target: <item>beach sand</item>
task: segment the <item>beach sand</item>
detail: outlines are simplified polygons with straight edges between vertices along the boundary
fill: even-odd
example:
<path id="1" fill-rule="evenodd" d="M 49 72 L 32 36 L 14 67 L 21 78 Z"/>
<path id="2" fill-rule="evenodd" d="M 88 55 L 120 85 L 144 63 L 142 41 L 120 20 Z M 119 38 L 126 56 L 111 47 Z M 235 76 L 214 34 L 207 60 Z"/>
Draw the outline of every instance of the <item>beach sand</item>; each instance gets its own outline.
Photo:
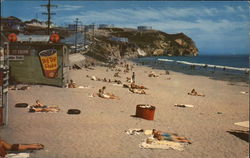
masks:
<path id="1" fill-rule="evenodd" d="M 233 134 L 232 130 L 239 130 L 248 131 L 249 129 L 234 125 L 234 123 L 249 120 L 249 93 L 245 94 L 239 92 L 244 91 L 250 92 L 246 81 L 238 80 L 237 82 L 237 77 L 232 77 L 233 82 L 228 81 L 229 75 L 222 75 L 218 73 L 205 72 L 209 75 L 198 75 L 197 70 L 182 70 L 190 73 L 184 73 L 180 71 L 169 71 L 171 75 L 159 75 L 159 78 L 148 77 L 149 71 L 154 71 L 157 75 L 166 71 L 146 66 L 136 66 L 133 70 L 136 75 L 136 84 L 143 85 L 149 89 L 145 91 L 149 94 L 147 95 L 132 94 L 128 89 L 100 81 L 94 81 L 86 77 L 86 75 L 102 78 L 113 79 L 114 71 L 110 71 L 106 72 L 106 67 L 95 66 L 93 70 L 84 69 L 70 71 L 71 78 L 76 82 L 78 86 L 89 86 L 89 88 L 63 88 L 41 85 L 33 85 L 29 89 L 24 91 L 18 90 L 9 90 L 9 122 L 8 126 L 1 128 L 1 138 L 11 143 L 43 143 L 46 149 L 32 152 L 30 157 L 39 158 L 153 158 L 163 158 L 167 157 L 176 158 L 247 158 L 250 143 Z M 148 136 L 142 135 L 127 135 L 124 131 L 131 128 L 152 129 L 154 128 L 162 131 L 176 133 L 181 136 L 189 138 L 193 143 L 186 146 L 184 151 L 153 149 L 139 149 L 139 143 Z M 33 105 L 38 98 L 45 105 L 58 105 L 61 110 L 57 113 L 28 113 L 28 108 L 15 108 L 15 104 L 23 102 Z M 154 120 L 152 121 L 130 116 L 135 114 L 137 104 L 149 104 L 156 107 Z M 109 100 L 96 97 L 89 97 L 92 93 L 96 93 L 103 86 L 107 86 L 106 91 L 116 94 L 120 99 Z M 81 114 L 77 115 L 71 115 L 67 114 L 67 109 L 81 109 Z M 194 96 L 186 95 L 194 88 L 198 93 L 205 94 L 205 97 Z M 117 78 L 125 83 L 126 77 L 131 77 L 132 72 L 125 74 L 121 72 L 121 78 Z M 174 104 L 190 104 L 195 106 L 192 108 L 182 108 L 174 106 Z"/>

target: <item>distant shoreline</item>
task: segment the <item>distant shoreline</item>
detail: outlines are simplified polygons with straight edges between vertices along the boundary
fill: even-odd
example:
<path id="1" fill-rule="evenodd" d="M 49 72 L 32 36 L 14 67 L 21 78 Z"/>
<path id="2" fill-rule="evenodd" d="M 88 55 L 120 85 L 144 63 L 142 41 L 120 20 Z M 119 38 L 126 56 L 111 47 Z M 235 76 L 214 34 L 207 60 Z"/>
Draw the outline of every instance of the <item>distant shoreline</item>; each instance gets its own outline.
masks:
<path id="1" fill-rule="evenodd" d="M 189 66 L 194 66 L 208 68 L 212 70 L 215 69 L 220 70 L 218 69 L 223 70 L 242 71 L 248 74 L 250 70 L 249 65 L 249 56 L 247 55 L 204 55 L 196 57 L 182 56 L 176 56 L 170 57 L 160 56 L 148 57 L 144 57 L 136 59 L 134 60 L 143 61 L 148 61 L 150 60 L 156 62 L 160 62 L 163 64 L 169 64 L 167 63 L 174 64 L 181 64 Z"/>

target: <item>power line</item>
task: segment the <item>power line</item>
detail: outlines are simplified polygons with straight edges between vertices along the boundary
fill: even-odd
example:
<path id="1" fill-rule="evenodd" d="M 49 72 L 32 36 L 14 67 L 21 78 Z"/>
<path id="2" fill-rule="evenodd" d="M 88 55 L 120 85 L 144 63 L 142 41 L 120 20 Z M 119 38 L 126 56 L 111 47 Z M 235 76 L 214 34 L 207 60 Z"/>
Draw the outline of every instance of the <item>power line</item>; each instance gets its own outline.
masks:
<path id="1" fill-rule="evenodd" d="M 41 13 L 44 15 L 48 15 L 48 22 L 47 20 L 48 26 L 48 35 L 50 35 L 50 31 L 51 19 L 51 15 L 55 15 L 57 13 L 51 13 L 51 7 L 57 7 L 57 5 L 51 5 L 51 0 L 48 0 L 48 4 L 46 5 L 41 5 L 41 7 L 46 7 L 47 8 L 47 12 L 45 13 Z"/>

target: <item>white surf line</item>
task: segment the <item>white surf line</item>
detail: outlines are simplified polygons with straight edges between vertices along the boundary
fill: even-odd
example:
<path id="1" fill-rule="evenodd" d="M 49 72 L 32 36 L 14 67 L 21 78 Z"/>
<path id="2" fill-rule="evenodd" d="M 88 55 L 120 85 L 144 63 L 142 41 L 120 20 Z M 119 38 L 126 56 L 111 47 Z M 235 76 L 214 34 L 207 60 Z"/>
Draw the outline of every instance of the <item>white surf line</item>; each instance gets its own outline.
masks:
<path id="1" fill-rule="evenodd" d="M 194 63 L 183 61 L 176 61 L 168 59 L 158 59 L 159 61 L 174 62 L 188 65 L 192 65 L 204 67 L 205 66 L 209 67 L 214 68 L 214 67 L 224 69 L 224 68 L 226 69 L 233 70 L 237 70 L 242 71 L 249 72 L 250 70 L 249 68 L 239 68 L 227 66 L 223 66 L 217 65 L 206 64 Z"/>

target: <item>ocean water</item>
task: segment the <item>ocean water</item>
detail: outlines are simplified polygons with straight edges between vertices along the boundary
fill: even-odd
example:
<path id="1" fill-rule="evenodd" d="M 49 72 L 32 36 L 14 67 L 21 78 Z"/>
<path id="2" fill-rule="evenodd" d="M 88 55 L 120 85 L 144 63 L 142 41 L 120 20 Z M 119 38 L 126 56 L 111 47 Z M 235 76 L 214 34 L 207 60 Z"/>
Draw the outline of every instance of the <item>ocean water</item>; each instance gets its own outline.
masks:
<path id="1" fill-rule="evenodd" d="M 222 66 L 226 66 L 238 68 L 249 68 L 249 56 L 247 55 L 201 55 L 199 56 L 180 56 L 168 57 L 164 56 L 152 57 L 146 57 L 138 59 L 140 60 L 154 60 L 163 59 L 167 59 L 175 61 L 183 61 L 193 63 L 206 64 Z"/>

